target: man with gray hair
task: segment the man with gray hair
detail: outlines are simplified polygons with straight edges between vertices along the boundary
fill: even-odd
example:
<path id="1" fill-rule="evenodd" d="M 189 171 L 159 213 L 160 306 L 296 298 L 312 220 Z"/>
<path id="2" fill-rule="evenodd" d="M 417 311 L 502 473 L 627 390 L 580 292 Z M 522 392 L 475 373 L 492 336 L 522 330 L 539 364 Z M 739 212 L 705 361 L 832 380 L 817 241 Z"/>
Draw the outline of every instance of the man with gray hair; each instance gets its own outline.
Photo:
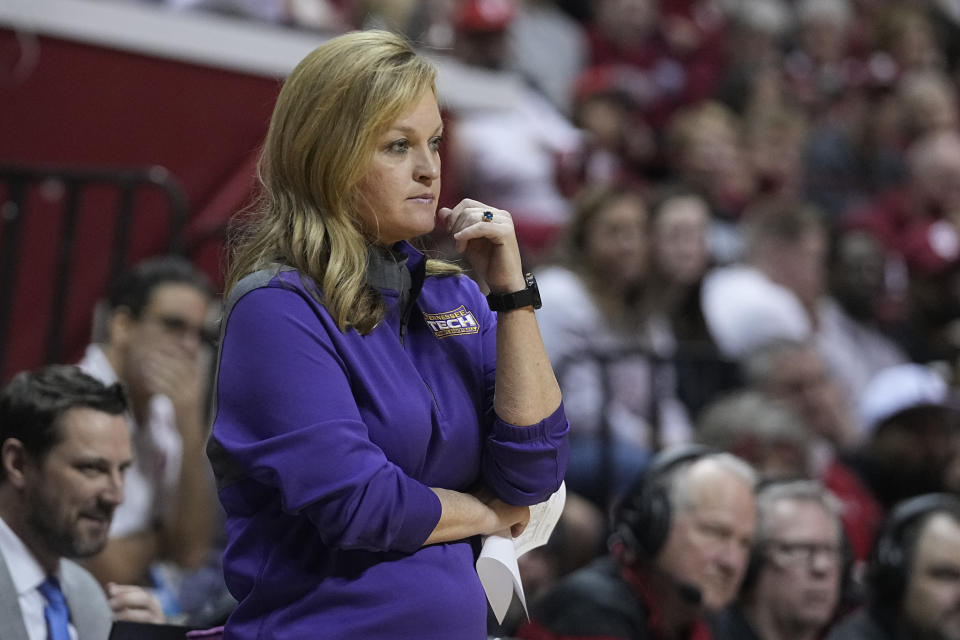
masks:
<path id="1" fill-rule="evenodd" d="M 738 603 L 722 613 L 715 621 L 715 635 L 730 640 L 813 640 L 819 638 L 833 617 L 840 599 L 846 557 L 839 500 L 817 482 L 806 480 L 771 483 L 761 488 L 757 495 L 757 534 L 748 571 L 744 579 Z"/>
<path id="2" fill-rule="evenodd" d="M 712 637 L 703 616 L 727 606 L 737 594 L 746 567 L 755 524 L 754 484 L 755 474 L 750 466 L 735 456 L 700 445 L 683 445 L 662 451 L 621 500 L 614 513 L 609 554 L 566 577 L 533 606 L 532 621 L 519 630 L 519 637 L 537 640 L 591 638 L 638 640 L 665 638 L 706 640 Z"/>
<path id="3" fill-rule="evenodd" d="M 696 437 L 698 442 L 736 455 L 751 464 L 762 479 L 807 477 L 809 473 L 810 459 L 809 436 L 805 423 L 790 407 L 757 390 L 744 389 L 714 400 L 703 409 L 697 422 Z"/>
<path id="4" fill-rule="evenodd" d="M 748 386 L 790 406 L 805 421 L 813 440 L 819 440 L 836 451 L 844 451 L 855 447 L 860 436 L 860 431 L 848 400 L 813 340 L 797 340 L 784 338 L 772 341 L 750 352 L 743 362 L 744 376 Z"/>
<path id="5" fill-rule="evenodd" d="M 791 407 L 805 422 L 811 454 L 810 476 L 822 481 L 825 486 L 835 493 L 844 505 L 843 516 L 848 537 L 858 560 L 865 560 L 883 516 L 882 508 L 869 488 L 848 464 L 839 457 L 841 451 L 855 449 L 859 435 L 859 427 L 840 390 L 815 345 L 811 341 L 778 340 L 752 352 L 745 362 L 745 378 L 749 386 Z"/>

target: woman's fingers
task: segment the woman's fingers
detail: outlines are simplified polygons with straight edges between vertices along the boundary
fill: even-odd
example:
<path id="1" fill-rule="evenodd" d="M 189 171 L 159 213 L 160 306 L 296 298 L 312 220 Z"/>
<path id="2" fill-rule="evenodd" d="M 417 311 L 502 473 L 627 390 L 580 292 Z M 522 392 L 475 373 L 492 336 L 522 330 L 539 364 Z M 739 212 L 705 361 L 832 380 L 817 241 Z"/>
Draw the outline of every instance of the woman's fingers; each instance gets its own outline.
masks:
<path id="1" fill-rule="evenodd" d="M 501 222 L 505 219 L 512 221 L 510 214 L 506 211 L 482 202 L 470 199 L 462 199 L 454 208 L 444 207 L 438 208 L 438 216 L 451 234 L 471 224 L 483 220 L 485 212 L 489 212 L 488 221 L 496 220 Z"/>
<path id="2" fill-rule="evenodd" d="M 441 208 L 438 212 L 438 220 L 455 241 L 455 250 L 469 261 L 480 281 L 484 282 L 493 290 L 518 290 L 524 286 L 520 257 L 513 220 L 510 213 L 471 199 L 465 199 L 452 208 Z"/>
<path id="3" fill-rule="evenodd" d="M 508 241 L 514 234 L 512 218 L 508 212 L 484 205 L 480 206 L 467 205 L 464 203 L 473 201 L 464 201 L 453 209 L 444 208 L 439 212 L 446 229 L 456 242 L 456 250 L 460 253 L 464 253 L 469 242 L 476 239 L 486 239 L 496 244 L 502 244 Z"/>
<path id="4" fill-rule="evenodd" d="M 508 224 L 512 232 L 512 218 L 508 212 L 484 205 L 478 206 L 466 206 L 462 203 L 453 209 L 441 208 L 438 212 L 440 220 L 449 234 L 454 236 L 466 229 L 480 223 L 501 225 Z"/>
<path id="5" fill-rule="evenodd" d="M 509 528 L 515 538 L 526 527 L 530 516 L 529 507 L 523 506 L 511 505 L 499 499 L 493 499 L 488 505 L 495 513 L 499 522 L 498 530 Z"/>
<path id="6" fill-rule="evenodd" d="M 503 228 L 502 223 L 490 222 L 476 222 L 454 233 L 453 237 L 456 243 L 457 251 L 461 253 L 465 252 L 470 241 L 480 239 L 485 239 L 495 244 L 502 244 L 509 238 L 512 233 L 512 227 Z"/>

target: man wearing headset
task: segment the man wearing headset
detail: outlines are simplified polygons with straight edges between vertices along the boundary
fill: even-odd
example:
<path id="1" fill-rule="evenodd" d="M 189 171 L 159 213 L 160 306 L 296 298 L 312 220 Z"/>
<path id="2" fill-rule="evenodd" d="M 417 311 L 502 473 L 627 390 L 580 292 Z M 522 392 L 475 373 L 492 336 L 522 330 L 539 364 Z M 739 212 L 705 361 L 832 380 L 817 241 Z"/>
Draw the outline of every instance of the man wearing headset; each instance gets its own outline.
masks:
<path id="1" fill-rule="evenodd" d="M 714 622 L 715 635 L 726 640 L 817 640 L 833 617 L 840 599 L 842 582 L 847 565 L 839 500 L 818 482 L 807 480 L 773 481 L 757 491 L 757 537 L 741 590 L 739 602 L 719 615 Z"/>
<path id="2" fill-rule="evenodd" d="M 960 640 L 960 498 L 951 494 L 924 494 L 900 503 L 890 515 L 879 536 L 867 572 L 868 606 L 840 622 L 828 636 L 828 640 Z"/>
<path id="3" fill-rule="evenodd" d="M 687 445 L 661 452 L 615 508 L 609 554 L 566 577 L 534 605 L 532 621 L 520 629 L 518 636 L 532 640 L 551 640 L 585 638 L 592 640 L 708 640 L 713 637 L 704 621 L 704 614 L 725 607 L 736 596 L 746 567 L 755 526 L 754 470 L 739 458 L 701 446 Z"/>

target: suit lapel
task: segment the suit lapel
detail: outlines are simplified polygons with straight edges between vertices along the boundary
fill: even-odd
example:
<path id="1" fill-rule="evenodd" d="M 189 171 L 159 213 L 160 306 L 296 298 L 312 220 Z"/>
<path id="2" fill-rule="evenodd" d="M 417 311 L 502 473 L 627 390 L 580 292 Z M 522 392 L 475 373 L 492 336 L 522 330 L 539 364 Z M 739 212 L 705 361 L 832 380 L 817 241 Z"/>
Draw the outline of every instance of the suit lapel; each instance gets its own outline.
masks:
<path id="1" fill-rule="evenodd" d="M 71 614 L 71 621 L 77 631 L 79 640 L 94 639 L 103 639 L 109 632 L 110 622 L 102 619 L 105 613 L 100 607 L 94 607 L 97 601 L 94 596 L 102 600 L 103 596 L 99 594 L 91 593 L 90 588 L 101 589 L 91 578 L 86 576 L 85 570 L 81 569 L 68 560 L 61 558 L 60 571 L 63 589 Z"/>
<path id="2" fill-rule="evenodd" d="M 20 607 L 17 592 L 2 554 L 0 552 L 0 637 L 4 640 L 29 640 Z"/>

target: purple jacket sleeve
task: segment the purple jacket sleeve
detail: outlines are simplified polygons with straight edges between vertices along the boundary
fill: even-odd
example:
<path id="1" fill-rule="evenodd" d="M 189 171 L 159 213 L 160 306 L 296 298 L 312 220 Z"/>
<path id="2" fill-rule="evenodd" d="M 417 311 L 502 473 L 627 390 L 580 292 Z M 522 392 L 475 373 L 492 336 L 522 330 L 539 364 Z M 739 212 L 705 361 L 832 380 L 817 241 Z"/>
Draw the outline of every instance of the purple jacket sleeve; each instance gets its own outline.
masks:
<path id="1" fill-rule="evenodd" d="M 278 491 L 284 511 L 304 514 L 313 522 L 325 544 L 339 548 L 412 552 L 421 546 L 438 522 L 442 511 L 438 497 L 427 487 L 404 474 L 370 439 L 349 386 L 345 367 L 331 340 L 330 329 L 299 291 L 263 287 L 246 294 L 235 305 L 226 321 L 217 386 L 218 406 L 212 435 L 247 476 Z"/>
<path id="2" fill-rule="evenodd" d="M 484 330 L 485 375 L 487 391 L 487 414 L 489 418 L 489 431 L 482 458 L 482 474 L 485 482 L 499 498 L 511 504 L 530 505 L 544 501 L 558 489 L 563 480 L 568 460 L 568 438 L 569 424 L 565 415 L 562 402 L 553 413 L 534 425 L 518 426 L 506 422 L 496 415 L 493 408 L 496 368 L 496 315 L 487 308 L 485 302 L 477 308 L 486 310 L 482 323 Z"/>

